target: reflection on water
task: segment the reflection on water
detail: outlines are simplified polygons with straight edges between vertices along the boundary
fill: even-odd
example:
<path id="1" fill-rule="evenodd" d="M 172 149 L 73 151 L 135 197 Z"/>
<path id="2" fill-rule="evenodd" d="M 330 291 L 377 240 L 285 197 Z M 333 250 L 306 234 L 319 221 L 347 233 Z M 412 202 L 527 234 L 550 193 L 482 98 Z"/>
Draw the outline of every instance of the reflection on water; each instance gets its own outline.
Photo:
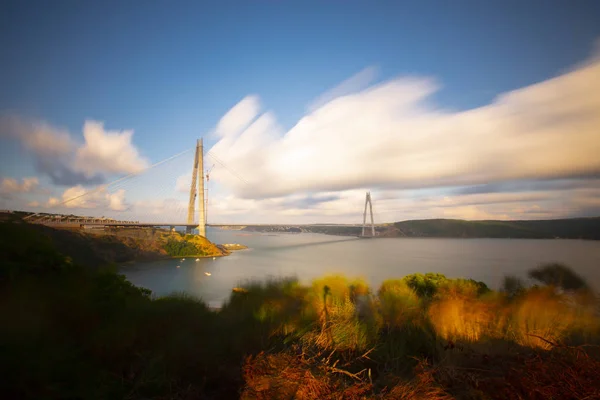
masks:
<path id="1" fill-rule="evenodd" d="M 401 277 L 414 272 L 439 272 L 451 277 L 467 277 L 486 282 L 490 287 L 497 288 L 505 275 L 515 275 L 525 277 L 528 270 L 546 262 L 563 262 L 587 279 L 593 287 L 600 288 L 600 241 L 561 240 L 493 239 L 418 239 L 386 238 L 371 240 L 314 234 L 252 234 L 211 229 L 208 234 L 210 239 L 218 243 L 239 243 L 247 245 L 251 249 L 232 253 L 229 257 L 200 259 L 166 260 L 123 267 L 122 271 L 134 284 L 148 288 L 158 295 L 180 292 L 184 292 L 198 296 L 211 304 L 218 305 L 229 296 L 232 288 L 248 280 L 295 276 L 305 282 L 325 274 L 340 273 L 351 277 L 362 276 L 376 288 L 384 279 Z"/>

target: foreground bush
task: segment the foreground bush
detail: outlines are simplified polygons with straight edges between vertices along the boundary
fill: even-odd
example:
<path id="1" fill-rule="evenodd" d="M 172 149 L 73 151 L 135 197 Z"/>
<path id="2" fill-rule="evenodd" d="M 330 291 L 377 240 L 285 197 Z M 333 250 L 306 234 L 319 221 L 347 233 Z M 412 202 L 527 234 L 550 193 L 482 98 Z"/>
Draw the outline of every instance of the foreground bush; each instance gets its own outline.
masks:
<path id="1" fill-rule="evenodd" d="M 565 285 L 563 269 L 559 279 L 547 280 L 548 285 L 530 288 L 521 285 L 513 294 L 491 291 L 482 283 L 464 279 L 450 279 L 440 274 L 414 274 L 402 279 L 385 281 L 375 293 L 362 280 L 335 276 L 321 278 L 306 286 L 293 279 L 249 284 L 232 294 L 219 313 L 210 311 L 202 301 L 182 294 L 153 299 L 148 290 L 136 287 L 114 271 L 85 269 L 54 250 L 51 243 L 42 237 L 24 238 L 22 244 L 1 244 L 8 261 L 2 265 L 0 287 L 0 311 L 5 323 L 0 326 L 0 361 L 3 376 L 0 389 L 5 398 L 47 399 L 62 398 L 107 399 L 286 398 L 322 399 L 589 398 L 600 395 L 600 382 L 597 378 L 599 348 L 592 346 L 600 337 L 597 301 L 587 285 Z"/>

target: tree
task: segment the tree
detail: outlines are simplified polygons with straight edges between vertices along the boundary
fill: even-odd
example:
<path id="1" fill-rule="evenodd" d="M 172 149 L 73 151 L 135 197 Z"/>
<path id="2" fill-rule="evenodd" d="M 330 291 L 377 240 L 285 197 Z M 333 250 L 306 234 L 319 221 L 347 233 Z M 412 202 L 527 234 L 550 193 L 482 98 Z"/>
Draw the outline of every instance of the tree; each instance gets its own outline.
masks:
<path id="1" fill-rule="evenodd" d="M 512 298 L 517 296 L 525 291 L 525 286 L 522 280 L 515 276 L 505 276 L 503 282 L 501 291 L 505 292 L 508 297 Z"/>
<path id="2" fill-rule="evenodd" d="M 562 288 L 562 289 L 567 291 L 571 290 L 574 291 L 588 288 L 588 285 L 583 278 L 578 275 L 565 265 L 557 263 L 543 265 L 528 272 L 530 277 L 546 285 Z"/>

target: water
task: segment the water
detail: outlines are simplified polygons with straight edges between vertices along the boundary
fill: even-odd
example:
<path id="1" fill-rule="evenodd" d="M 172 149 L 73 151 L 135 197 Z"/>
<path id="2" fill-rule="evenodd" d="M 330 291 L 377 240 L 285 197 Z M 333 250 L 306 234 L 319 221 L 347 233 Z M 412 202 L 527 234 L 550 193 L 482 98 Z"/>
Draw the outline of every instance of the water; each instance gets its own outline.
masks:
<path id="1" fill-rule="evenodd" d="M 225 231 L 213 229 L 207 234 L 211 240 L 218 243 L 239 243 L 247 245 L 251 249 L 235 252 L 231 256 L 214 259 L 201 259 L 197 262 L 192 258 L 159 261 L 125 266 L 121 270 L 133 284 L 151 289 L 157 295 L 184 292 L 200 297 L 212 305 L 218 305 L 229 296 L 232 288 L 249 280 L 263 280 L 267 278 L 295 276 L 303 282 L 328 274 L 339 273 L 349 277 L 363 277 L 375 288 L 385 279 L 402 277 L 412 273 L 438 272 L 450 277 L 464 277 L 482 281 L 492 288 L 498 288 L 504 275 L 514 275 L 526 278 L 528 270 L 547 262 L 561 262 L 571 267 L 586 279 L 596 289 L 600 289 L 600 242 L 577 240 L 491 239 L 382 238 L 378 239 L 363 239 L 315 234 L 252 234 L 236 231 Z"/>

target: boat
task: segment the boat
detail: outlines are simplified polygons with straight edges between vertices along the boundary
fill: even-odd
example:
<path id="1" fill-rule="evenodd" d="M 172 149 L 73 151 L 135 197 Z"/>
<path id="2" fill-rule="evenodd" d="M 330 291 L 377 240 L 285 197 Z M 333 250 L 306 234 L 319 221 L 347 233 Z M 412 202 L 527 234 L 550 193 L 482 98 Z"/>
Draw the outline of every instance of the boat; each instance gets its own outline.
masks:
<path id="1" fill-rule="evenodd" d="M 216 257 L 213 257 L 213 260 L 216 260 Z"/>
<path id="2" fill-rule="evenodd" d="M 180 268 L 179 264 L 178 266 L 177 264 L 176 268 Z"/>
<path id="3" fill-rule="evenodd" d="M 198 257 L 195 261 L 197 262 L 201 260 L 199 259 Z"/>
<path id="4" fill-rule="evenodd" d="M 184 258 L 180 260 L 183 262 L 184 260 L 185 262 L 185 258 Z"/>
<path id="5" fill-rule="evenodd" d="M 212 273 L 208 272 L 203 273 L 207 276 L 211 276 L 211 274 Z"/>

